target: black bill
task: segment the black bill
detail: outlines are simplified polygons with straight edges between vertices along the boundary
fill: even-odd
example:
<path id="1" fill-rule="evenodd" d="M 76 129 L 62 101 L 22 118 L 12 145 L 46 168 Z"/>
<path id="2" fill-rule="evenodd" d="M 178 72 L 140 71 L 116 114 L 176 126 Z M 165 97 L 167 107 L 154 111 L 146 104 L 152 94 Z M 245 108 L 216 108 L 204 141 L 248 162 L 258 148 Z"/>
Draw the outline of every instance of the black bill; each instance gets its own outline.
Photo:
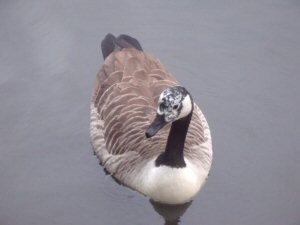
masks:
<path id="1" fill-rule="evenodd" d="M 154 136 L 160 129 L 164 127 L 167 123 L 165 120 L 163 115 L 161 115 L 157 114 L 154 120 L 146 132 L 146 137 L 149 138 Z"/>

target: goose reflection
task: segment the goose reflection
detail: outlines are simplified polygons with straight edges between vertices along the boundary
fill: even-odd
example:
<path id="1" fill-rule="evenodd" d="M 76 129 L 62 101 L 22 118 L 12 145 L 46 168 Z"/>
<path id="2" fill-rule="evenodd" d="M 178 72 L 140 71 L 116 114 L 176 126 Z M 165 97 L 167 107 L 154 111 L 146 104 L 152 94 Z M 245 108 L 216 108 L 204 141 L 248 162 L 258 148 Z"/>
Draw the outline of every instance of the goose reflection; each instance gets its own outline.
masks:
<path id="1" fill-rule="evenodd" d="M 165 222 L 164 225 L 177 225 L 180 223 L 180 219 L 186 211 L 190 205 L 191 205 L 192 201 L 190 202 L 178 205 L 171 205 L 159 203 L 152 200 L 149 200 L 155 211 L 164 218 Z"/>

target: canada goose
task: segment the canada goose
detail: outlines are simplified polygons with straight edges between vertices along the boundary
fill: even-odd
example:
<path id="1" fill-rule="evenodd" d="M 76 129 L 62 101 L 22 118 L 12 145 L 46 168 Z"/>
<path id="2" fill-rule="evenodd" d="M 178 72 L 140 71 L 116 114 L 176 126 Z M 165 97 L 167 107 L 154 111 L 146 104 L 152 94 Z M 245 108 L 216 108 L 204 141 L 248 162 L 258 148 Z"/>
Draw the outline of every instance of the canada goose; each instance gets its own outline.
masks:
<path id="1" fill-rule="evenodd" d="M 208 176 L 212 160 L 212 148 L 210 132 L 207 122 L 202 112 L 194 102 L 190 94 L 164 67 L 159 60 L 143 51 L 141 46 L 137 40 L 127 35 L 121 35 L 117 38 L 109 33 L 101 43 L 103 56 L 105 61 L 97 76 L 96 84 L 91 103 L 91 113 L 90 134 L 94 151 L 101 163 L 109 173 L 121 183 L 149 197 L 155 201 L 168 204 L 179 204 L 191 201 L 199 191 Z"/>

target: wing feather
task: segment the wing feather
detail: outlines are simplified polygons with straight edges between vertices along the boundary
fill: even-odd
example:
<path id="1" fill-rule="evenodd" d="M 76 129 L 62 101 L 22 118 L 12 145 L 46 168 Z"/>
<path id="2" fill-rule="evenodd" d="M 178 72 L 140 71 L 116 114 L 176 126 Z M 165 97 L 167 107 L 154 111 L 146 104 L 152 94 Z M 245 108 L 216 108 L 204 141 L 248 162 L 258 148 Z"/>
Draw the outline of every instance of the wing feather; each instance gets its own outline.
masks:
<path id="1" fill-rule="evenodd" d="M 103 147 L 105 141 L 105 150 L 94 150 L 100 159 L 111 173 L 126 169 L 129 171 L 132 165 L 142 159 L 146 160 L 164 151 L 170 127 L 170 123 L 158 132 L 159 134 L 150 139 L 146 139 L 145 132 L 150 124 L 156 113 L 157 101 L 160 94 L 163 90 L 169 87 L 179 85 L 178 81 L 169 73 L 166 70 L 159 60 L 150 55 L 132 48 L 125 48 L 121 51 L 113 52 L 106 59 L 103 66 L 97 75 L 96 85 L 92 99 L 92 102 L 98 113 L 97 118 L 93 117 L 93 123 L 97 123 L 97 119 L 100 121 L 98 126 L 99 134 L 93 135 L 93 141 L 100 139 L 98 145 Z M 201 119 L 201 114 L 199 110 L 194 110 L 186 140 L 185 149 L 186 154 L 195 155 L 197 150 L 195 146 L 199 146 L 206 141 L 205 129 Z M 130 160 L 121 160 L 129 154 L 131 155 Z"/>

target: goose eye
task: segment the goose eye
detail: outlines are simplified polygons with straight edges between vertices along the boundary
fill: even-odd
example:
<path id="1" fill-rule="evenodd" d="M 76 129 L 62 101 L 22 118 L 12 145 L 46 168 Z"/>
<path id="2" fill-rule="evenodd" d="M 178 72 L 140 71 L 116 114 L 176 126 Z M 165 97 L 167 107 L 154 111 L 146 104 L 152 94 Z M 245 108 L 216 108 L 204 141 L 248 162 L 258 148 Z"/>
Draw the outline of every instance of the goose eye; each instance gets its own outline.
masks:
<path id="1" fill-rule="evenodd" d="M 174 111 L 175 110 L 179 108 L 177 107 L 180 105 L 177 104 L 173 106 Z"/>
<path id="2" fill-rule="evenodd" d="M 162 104 L 159 105 L 159 109 L 162 113 L 164 110 L 164 106 L 163 108 Z"/>

